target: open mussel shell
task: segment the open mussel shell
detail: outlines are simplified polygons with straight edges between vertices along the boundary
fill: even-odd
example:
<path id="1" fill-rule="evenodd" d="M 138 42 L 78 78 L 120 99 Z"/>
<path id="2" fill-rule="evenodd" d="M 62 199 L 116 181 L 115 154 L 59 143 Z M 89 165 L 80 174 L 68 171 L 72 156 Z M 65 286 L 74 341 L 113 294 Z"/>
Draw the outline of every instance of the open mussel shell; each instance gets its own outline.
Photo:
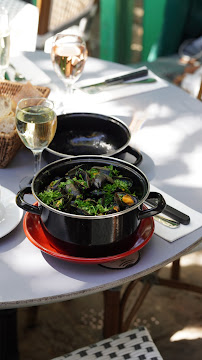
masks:
<path id="1" fill-rule="evenodd" d="M 65 187 L 65 191 L 73 196 L 73 198 L 75 198 L 81 194 L 80 190 L 79 189 L 74 183 L 70 182 L 66 184 Z"/>
<path id="2" fill-rule="evenodd" d="M 84 206 L 81 207 L 81 206 L 73 201 L 71 202 L 70 207 L 70 212 L 71 210 L 74 214 L 81 215 L 90 215 L 89 211 L 87 210 L 89 207 L 89 205 L 94 206 L 96 205 L 96 201 L 95 201 L 92 199 L 86 199 L 82 201 L 82 202 Z M 85 202 L 87 206 L 85 208 Z"/>
<path id="3" fill-rule="evenodd" d="M 56 178 L 51 182 L 47 188 L 47 189 L 54 190 L 52 191 L 58 190 L 59 186 L 61 182 L 66 180 L 65 177 L 61 177 L 63 178 Z"/>
<path id="4" fill-rule="evenodd" d="M 115 202 L 119 205 L 121 209 L 126 209 L 128 207 L 136 205 L 138 202 L 139 201 L 137 197 L 133 195 L 123 192 L 116 192 L 114 196 Z"/>
<path id="5" fill-rule="evenodd" d="M 133 184 L 134 184 L 132 179 L 127 177 L 122 177 L 123 176 L 119 177 L 114 177 L 113 180 L 118 183 L 119 183 L 119 190 L 122 191 L 126 191 L 126 189 L 130 190 L 132 188 Z"/>
<path id="6" fill-rule="evenodd" d="M 99 174 L 95 175 L 91 182 L 91 183 L 94 187 L 98 189 L 102 187 L 106 182 L 110 183 L 114 183 L 114 181 L 109 175 L 102 173 L 97 173 Z"/>

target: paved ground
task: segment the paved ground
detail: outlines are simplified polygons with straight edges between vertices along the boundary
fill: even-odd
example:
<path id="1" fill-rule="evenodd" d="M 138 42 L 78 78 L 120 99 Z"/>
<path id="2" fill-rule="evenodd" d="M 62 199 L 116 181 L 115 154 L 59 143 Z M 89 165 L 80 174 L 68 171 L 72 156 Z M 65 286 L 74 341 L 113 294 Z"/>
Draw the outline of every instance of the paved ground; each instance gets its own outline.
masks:
<path id="1" fill-rule="evenodd" d="M 55 357 L 81 347 L 96 342 L 102 338 L 103 312 L 103 294 L 99 293 L 93 295 L 65 302 L 49 305 L 44 305 L 39 308 L 36 327 L 30 328 L 27 327 L 27 322 L 28 309 L 20 309 L 18 313 L 19 329 L 20 360 L 49 360 Z M 160 352 L 165 360 L 201 360 L 202 356 L 202 295 L 197 294 L 186 291 L 171 289 L 163 287 L 153 286 L 132 323 L 131 328 L 137 325 L 142 324 L 147 326 Z M 185 281 L 201 285 L 202 250 L 199 252 L 190 254 L 182 258 L 182 271 L 181 278 Z M 161 274 L 165 277 L 169 277 L 169 266 L 161 270 Z M 135 296 L 135 291 L 131 299 L 131 304 Z"/>

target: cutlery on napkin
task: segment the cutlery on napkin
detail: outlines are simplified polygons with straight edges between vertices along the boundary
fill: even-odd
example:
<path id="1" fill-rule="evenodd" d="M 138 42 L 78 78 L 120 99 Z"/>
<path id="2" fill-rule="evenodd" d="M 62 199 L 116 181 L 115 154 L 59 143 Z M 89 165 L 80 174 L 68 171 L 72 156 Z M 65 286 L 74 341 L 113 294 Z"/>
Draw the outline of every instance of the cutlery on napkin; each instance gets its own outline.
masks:
<path id="1" fill-rule="evenodd" d="M 167 204 L 166 205 L 162 212 L 160 213 L 162 213 L 184 225 L 188 225 L 190 222 L 190 218 L 189 216 Z M 150 205 L 156 205 L 156 204 L 155 200 L 149 199 L 147 199 L 146 203 L 148 203 Z"/>
<path id="2" fill-rule="evenodd" d="M 95 79 L 89 79 L 81 80 L 75 84 L 74 92 L 79 94 L 80 100 L 82 99 L 85 104 L 88 102 L 92 105 L 92 98 L 94 104 L 102 103 L 136 94 L 143 93 L 149 91 L 156 90 L 168 86 L 166 81 L 162 79 L 157 76 L 144 66 L 144 67 L 139 68 L 135 71 L 117 75 L 119 79 L 117 82 L 114 79 L 117 77 L 98 77 Z M 127 75 L 129 76 L 132 74 L 137 77 L 130 80 L 120 80 L 120 77 Z M 110 83 L 111 79 L 113 81 Z M 143 74 L 147 74 L 146 76 Z M 106 82 L 104 81 L 109 80 Z"/>
<path id="3" fill-rule="evenodd" d="M 181 222 L 180 226 L 175 229 L 170 229 L 155 221 L 155 228 L 154 233 L 164 239 L 170 242 L 172 242 L 179 239 L 184 236 L 190 233 L 191 233 L 201 227 L 202 227 L 202 213 L 200 213 L 191 208 L 179 201 L 167 194 L 161 190 L 150 184 L 150 189 L 151 191 L 155 191 L 161 193 L 165 200 L 167 204 L 172 207 L 189 216 L 190 218 L 190 223 L 187 225 L 183 225 Z"/>
<path id="4" fill-rule="evenodd" d="M 106 89 L 106 86 L 109 90 L 113 87 L 116 87 L 116 89 L 119 85 L 119 87 L 124 84 L 130 85 L 139 84 L 149 84 L 153 83 L 157 81 L 155 78 L 145 78 L 147 79 L 137 80 L 138 79 L 129 82 L 125 81 L 121 82 L 107 83 L 102 83 L 93 85 L 89 85 L 83 88 L 79 88 L 82 90 L 88 93 L 89 94 L 95 94 L 100 92 L 104 90 L 102 89 Z"/>
<path id="5" fill-rule="evenodd" d="M 104 80 L 94 82 L 89 84 L 79 86 L 79 90 L 80 89 L 84 90 L 87 89 L 87 91 L 92 88 L 98 88 L 98 89 L 102 86 L 112 85 L 119 84 L 132 80 L 142 78 L 148 76 L 148 70 L 147 68 L 143 68 L 143 69 L 138 70 L 113 77 L 102 79 Z"/>

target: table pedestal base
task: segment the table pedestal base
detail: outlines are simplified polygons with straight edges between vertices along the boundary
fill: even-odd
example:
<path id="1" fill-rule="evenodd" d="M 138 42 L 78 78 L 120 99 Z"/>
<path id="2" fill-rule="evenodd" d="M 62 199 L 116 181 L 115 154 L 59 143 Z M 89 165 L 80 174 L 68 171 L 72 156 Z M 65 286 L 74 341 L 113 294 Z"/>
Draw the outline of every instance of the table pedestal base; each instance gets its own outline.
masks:
<path id="1" fill-rule="evenodd" d="M 17 330 L 17 310 L 15 309 L 7 309 L 3 310 L 0 310 L 0 359 L 3 360 L 18 360 L 19 358 L 18 351 Z"/>

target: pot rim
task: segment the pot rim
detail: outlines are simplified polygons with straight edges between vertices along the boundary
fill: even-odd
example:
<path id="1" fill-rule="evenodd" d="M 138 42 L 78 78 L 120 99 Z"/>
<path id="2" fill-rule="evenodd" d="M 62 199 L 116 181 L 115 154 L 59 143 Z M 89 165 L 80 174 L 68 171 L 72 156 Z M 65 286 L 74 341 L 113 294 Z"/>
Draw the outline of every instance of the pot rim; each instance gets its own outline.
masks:
<path id="1" fill-rule="evenodd" d="M 96 155 L 89 155 L 91 156 L 83 155 L 73 156 L 66 158 L 60 159 L 48 164 L 39 171 L 35 176 L 32 181 L 31 186 L 32 193 L 39 203 L 50 211 L 54 212 L 59 215 L 75 218 L 87 220 L 100 220 L 114 217 L 118 217 L 134 210 L 138 208 L 147 198 L 150 192 L 150 185 L 148 180 L 146 176 L 139 168 L 132 164 L 127 162 L 124 160 L 106 156 Z M 69 161 L 71 160 L 74 162 L 79 162 L 80 158 L 82 160 L 86 159 L 86 162 L 90 163 L 94 161 L 92 160 L 97 160 L 101 162 L 106 161 L 111 162 L 109 161 L 114 161 L 119 164 L 122 164 L 124 168 L 127 168 L 130 172 L 130 168 L 135 170 L 145 179 L 147 186 L 147 190 L 145 194 L 141 200 L 135 205 L 123 210 L 110 214 L 96 216 L 94 215 L 81 215 L 63 212 L 59 210 L 53 208 L 41 201 L 38 197 L 34 190 L 34 185 L 36 178 L 48 168 L 52 167 L 55 164 L 65 162 L 65 160 Z"/>
<path id="2" fill-rule="evenodd" d="M 127 125 L 126 126 L 125 122 L 118 118 L 114 116 L 102 114 L 85 112 L 74 112 L 76 113 L 72 113 L 62 114 L 57 117 L 61 116 L 76 115 L 76 116 L 80 115 L 91 116 L 100 116 L 108 119 L 109 121 L 119 123 L 123 126 L 128 134 L 128 139 L 126 143 L 121 147 L 117 150 L 111 151 L 108 152 L 103 154 L 103 156 L 112 156 L 116 154 L 121 152 L 128 146 L 131 139 L 131 132 Z M 73 156 L 75 157 L 81 155 L 70 155 L 56 151 L 48 147 L 45 150 L 49 152 L 54 155 L 59 156 L 63 158 L 68 158 Z M 84 155 L 84 156 L 89 154 L 81 154 Z"/>

